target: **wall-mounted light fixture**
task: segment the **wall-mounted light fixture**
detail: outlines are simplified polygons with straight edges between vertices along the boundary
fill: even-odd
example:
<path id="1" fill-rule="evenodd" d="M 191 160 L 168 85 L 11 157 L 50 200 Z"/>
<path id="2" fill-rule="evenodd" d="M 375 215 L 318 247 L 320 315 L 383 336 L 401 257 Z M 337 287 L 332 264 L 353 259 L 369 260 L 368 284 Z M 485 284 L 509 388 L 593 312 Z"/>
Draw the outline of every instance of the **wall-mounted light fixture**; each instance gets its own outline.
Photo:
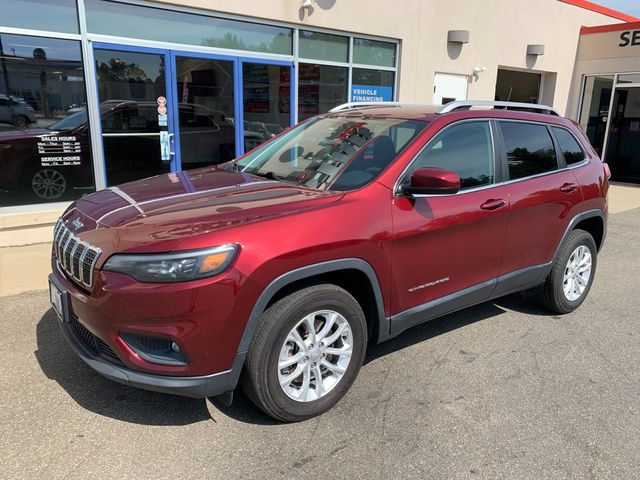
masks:
<path id="1" fill-rule="evenodd" d="M 544 55 L 545 51 L 545 45 L 539 44 L 531 44 L 527 46 L 527 50 L 526 51 L 527 55 L 538 56 Z"/>
<path id="2" fill-rule="evenodd" d="M 465 30 L 448 30 L 447 41 L 450 43 L 460 44 L 460 45 L 469 43 L 469 31 Z"/>

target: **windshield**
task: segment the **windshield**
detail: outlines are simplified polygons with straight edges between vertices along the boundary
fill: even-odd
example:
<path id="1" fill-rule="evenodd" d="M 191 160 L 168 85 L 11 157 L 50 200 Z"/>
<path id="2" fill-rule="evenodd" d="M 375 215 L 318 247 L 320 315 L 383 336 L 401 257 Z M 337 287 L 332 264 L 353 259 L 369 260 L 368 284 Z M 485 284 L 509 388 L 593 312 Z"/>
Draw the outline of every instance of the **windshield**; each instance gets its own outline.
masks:
<path id="1" fill-rule="evenodd" d="M 363 186 L 375 179 L 426 126 L 428 122 L 388 118 L 359 117 L 350 115 L 321 117 L 299 125 L 275 140 L 259 148 L 232 164 L 232 168 L 245 172 L 270 178 L 298 183 L 312 188 L 338 190 L 352 190 Z"/>
<path id="2" fill-rule="evenodd" d="M 50 130 L 55 131 L 59 131 L 72 130 L 77 128 L 87 123 L 87 111 L 85 106 L 82 110 L 70 115 L 59 121 L 54 123 L 47 128 Z"/>

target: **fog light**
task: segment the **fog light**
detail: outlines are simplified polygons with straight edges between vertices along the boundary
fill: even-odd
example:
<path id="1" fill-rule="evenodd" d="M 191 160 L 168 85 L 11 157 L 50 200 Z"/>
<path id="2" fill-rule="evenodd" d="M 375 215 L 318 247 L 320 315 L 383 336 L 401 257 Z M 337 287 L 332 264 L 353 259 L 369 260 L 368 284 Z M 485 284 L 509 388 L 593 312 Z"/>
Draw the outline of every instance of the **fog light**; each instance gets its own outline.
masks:
<path id="1" fill-rule="evenodd" d="M 184 366 L 188 364 L 188 360 L 186 356 L 182 351 L 180 345 L 174 340 L 156 337 L 143 336 L 138 334 L 120 332 L 120 336 L 129 347 L 135 353 L 142 359 L 149 362 L 164 365 Z"/>

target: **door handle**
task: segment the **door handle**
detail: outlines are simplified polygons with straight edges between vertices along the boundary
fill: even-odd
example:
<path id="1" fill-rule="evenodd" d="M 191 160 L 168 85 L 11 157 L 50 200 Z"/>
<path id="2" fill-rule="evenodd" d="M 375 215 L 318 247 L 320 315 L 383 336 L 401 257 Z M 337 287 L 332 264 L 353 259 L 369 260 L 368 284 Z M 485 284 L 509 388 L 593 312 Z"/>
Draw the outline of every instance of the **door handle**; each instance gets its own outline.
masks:
<path id="1" fill-rule="evenodd" d="M 490 199 L 483 203 L 480 207 L 481 209 L 486 210 L 495 210 L 500 208 L 506 205 L 506 201 L 503 199 Z"/>
<path id="2" fill-rule="evenodd" d="M 576 190 L 577 189 L 577 185 L 574 183 L 564 183 L 560 188 L 561 191 L 566 193 L 570 193 Z"/>
<path id="3" fill-rule="evenodd" d="M 168 149 L 169 147 L 169 153 L 171 156 L 175 156 L 176 152 L 171 150 L 171 145 L 174 144 L 174 133 L 169 133 L 168 137 L 169 139 L 169 144 Z"/>

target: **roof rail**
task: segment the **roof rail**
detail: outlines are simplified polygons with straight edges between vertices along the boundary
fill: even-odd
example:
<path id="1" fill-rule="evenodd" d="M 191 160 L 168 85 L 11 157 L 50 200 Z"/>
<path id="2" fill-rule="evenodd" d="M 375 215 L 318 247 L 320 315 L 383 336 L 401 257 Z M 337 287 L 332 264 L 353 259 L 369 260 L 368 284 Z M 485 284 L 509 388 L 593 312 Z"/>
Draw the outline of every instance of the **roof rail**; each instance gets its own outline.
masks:
<path id="1" fill-rule="evenodd" d="M 348 102 L 337 106 L 328 111 L 332 113 L 350 109 L 355 108 L 371 106 L 395 106 L 406 105 L 406 102 L 401 102 L 384 101 L 380 102 Z"/>
<path id="2" fill-rule="evenodd" d="M 556 110 L 549 106 L 545 105 L 519 102 L 495 101 L 453 101 L 443 106 L 439 111 L 440 114 L 462 109 L 469 109 L 472 107 L 488 107 L 509 109 L 522 110 L 535 110 L 541 113 L 553 115 L 557 116 L 561 116 Z"/>

